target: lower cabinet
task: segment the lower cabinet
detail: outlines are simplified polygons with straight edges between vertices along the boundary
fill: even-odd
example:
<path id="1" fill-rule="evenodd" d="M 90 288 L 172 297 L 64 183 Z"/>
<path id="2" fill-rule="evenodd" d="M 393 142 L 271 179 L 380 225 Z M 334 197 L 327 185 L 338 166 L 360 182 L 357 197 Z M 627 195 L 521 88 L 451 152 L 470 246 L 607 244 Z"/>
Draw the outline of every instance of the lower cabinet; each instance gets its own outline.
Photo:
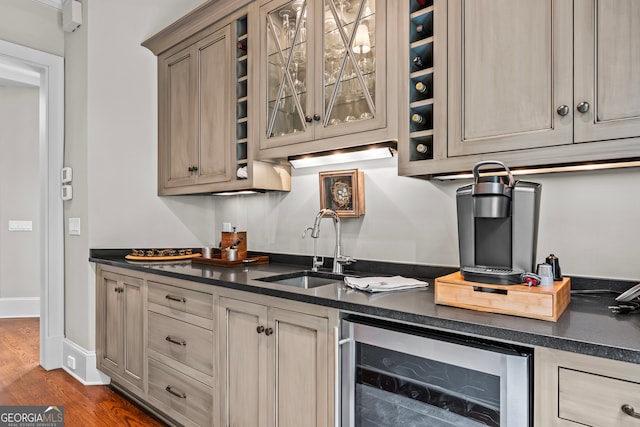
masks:
<path id="1" fill-rule="evenodd" d="M 171 425 L 194 426 L 274 427 L 279 426 L 312 427 L 329 427 L 335 425 L 335 391 L 337 372 L 336 355 L 338 327 L 338 312 L 334 309 L 146 273 L 140 273 L 111 266 L 97 265 L 96 343 L 99 369 L 109 375 L 117 386 Z"/>
<path id="2" fill-rule="evenodd" d="M 205 285 L 208 292 L 203 292 L 187 288 L 198 285 L 190 282 L 150 276 L 147 278 L 148 296 L 147 318 L 148 322 L 147 360 L 148 366 L 148 402 L 173 419 L 186 426 L 212 426 L 215 412 L 214 391 L 215 378 L 214 363 L 216 356 L 214 317 L 214 287 Z"/>
<path id="3" fill-rule="evenodd" d="M 221 425 L 249 427 L 268 426 L 325 427 L 334 425 L 336 367 L 334 342 L 337 332 L 337 313 L 326 308 L 267 297 L 261 297 L 251 294 L 231 293 L 219 298 L 219 367 L 221 402 Z"/>
<path id="4" fill-rule="evenodd" d="M 143 315 L 144 287 L 144 279 L 123 274 L 119 271 L 106 271 L 98 266 L 96 297 L 96 345 L 97 367 L 118 382 L 129 386 L 132 392 L 138 394 L 143 392 L 145 379 L 144 372 L 144 341 L 143 337 L 144 325 Z"/>
<path id="5" fill-rule="evenodd" d="M 640 426 L 640 372 L 638 365 L 590 356 L 545 348 L 535 348 L 534 425 L 538 427 L 562 426 L 623 427 Z"/>

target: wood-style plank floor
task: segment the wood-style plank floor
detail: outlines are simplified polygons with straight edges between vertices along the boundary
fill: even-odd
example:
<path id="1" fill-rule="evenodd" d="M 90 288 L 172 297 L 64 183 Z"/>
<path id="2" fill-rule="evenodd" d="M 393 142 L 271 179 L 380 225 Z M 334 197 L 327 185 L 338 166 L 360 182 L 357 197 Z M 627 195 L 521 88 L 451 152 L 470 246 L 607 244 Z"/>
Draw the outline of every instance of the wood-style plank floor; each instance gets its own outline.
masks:
<path id="1" fill-rule="evenodd" d="M 0 319 L 0 406 L 12 405 L 27 406 L 64 406 L 65 426 L 69 427 L 82 426 L 103 426 L 107 427 L 118 426 L 163 426 L 165 425 L 140 408 L 106 386 L 85 386 L 61 369 L 46 371 L 39 364 L 39 318 L 28 318 L 26 319 Z"/>

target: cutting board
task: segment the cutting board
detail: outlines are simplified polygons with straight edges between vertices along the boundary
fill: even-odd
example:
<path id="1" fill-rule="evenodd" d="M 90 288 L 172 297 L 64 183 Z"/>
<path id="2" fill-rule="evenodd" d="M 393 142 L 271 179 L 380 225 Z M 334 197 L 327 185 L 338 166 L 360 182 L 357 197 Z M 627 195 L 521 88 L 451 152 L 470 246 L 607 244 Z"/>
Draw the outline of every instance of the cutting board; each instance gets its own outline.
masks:
<path id="1" fill-rule="evenodd" d="M 265 264 L 269 263 L 269 257 L 265 255 L 260 256 L 249 256 L 248 258 L 235 260 L 231 261 L 224 259 L 222 259 L 218 256 L 211 258 L 200 257 L 198 258 L 194 258 L 190 261 L 193 263 L 225 267 L 235 267 L 245 265 L 254 265 Z"/>
<path id="2" fill-rule="evenodd" d="M 187 255 L 163 256 L 138 256 L 129 254 L 125 255 L 125 259 L 129 260 L 140 261 L 164 261 L 185 260 L 192 259 L 203 256 L 200 252 Z"/>

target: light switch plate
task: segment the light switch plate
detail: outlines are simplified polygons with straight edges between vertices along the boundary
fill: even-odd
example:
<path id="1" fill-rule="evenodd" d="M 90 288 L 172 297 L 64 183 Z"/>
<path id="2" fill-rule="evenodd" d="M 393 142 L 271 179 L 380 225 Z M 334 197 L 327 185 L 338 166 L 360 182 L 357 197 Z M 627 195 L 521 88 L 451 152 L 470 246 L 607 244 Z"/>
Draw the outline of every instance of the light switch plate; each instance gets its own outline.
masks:
<path id="1" fill-rule="evenodd" d="M 10 231 L 32 231 L 32 221 L 16 220 L 9 220 L 9 224 L 8 229 Z"/>
<path id="2" fill-rule="evenodd" d="M 61 180 L 62 184 L 72 182 L 73 176 L 73 172 L 71 167 L 63 167 L 61 171 Z"/>
<path id="3" fill-rule="evenodd" d="M 72 200 L 73 196 L 73 192 L 72 187 L 71 185 L 64 185 L 62 186 L 61 197 L 63 201 L 65 201 Z"/>
<path id="4" fill-rule="evenodd" d="M 69 235 L 80 235 L 81 233 L 81 225 L 80 218 L 70 218 L 69 217 L 68 222 Z"/>

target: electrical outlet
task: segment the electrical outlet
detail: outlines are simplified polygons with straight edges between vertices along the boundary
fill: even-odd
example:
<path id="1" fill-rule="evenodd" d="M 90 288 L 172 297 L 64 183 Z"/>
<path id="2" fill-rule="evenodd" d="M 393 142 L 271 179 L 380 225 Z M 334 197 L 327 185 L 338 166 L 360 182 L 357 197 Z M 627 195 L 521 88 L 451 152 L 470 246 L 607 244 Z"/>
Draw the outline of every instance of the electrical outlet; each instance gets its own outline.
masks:
<path id="1" fill-rule="evenodd" d="M 73 370 L 77 369 L 76 368 L 76 361 L 74 357 L 69 355 L 67 358 L 67 367 L 68 367 Z"/>

